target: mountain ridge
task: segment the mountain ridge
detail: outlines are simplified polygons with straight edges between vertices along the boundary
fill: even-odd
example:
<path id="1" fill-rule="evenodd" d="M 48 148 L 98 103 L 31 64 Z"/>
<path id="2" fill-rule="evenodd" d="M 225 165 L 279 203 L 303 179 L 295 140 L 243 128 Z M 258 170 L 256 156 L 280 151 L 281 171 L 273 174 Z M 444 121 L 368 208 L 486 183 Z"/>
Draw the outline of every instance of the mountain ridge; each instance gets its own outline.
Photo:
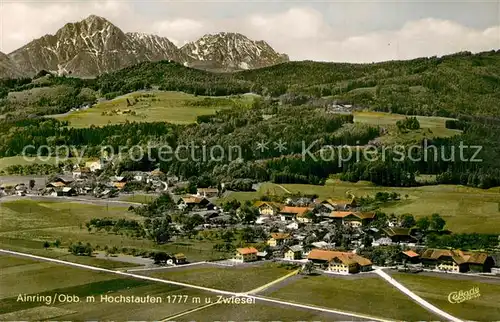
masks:
<path id="1" fill-rule="evenodd" d="M 218 68 L 229 68 L 245 70 L 265 67 L 289 61 L 289 57 L 285 54 L 278 53 L 266 42 L 262 40 L 254 41 L 239 33 L 220 32 L 215 34 L 207 34 L 195 41 L 186 44 L 179 49 L 193 61 L 210 62 L 214 62 Z"/>
<path id="2" fill-rule="evenodd" d="M 190 44 L 199 44 L 203 37 L 180 48 L 173 43 L 168 38 L 151 34 L 135 32 L 125 32 L 106 19 L 95 15 L 91 15 L 80 21 L 67 23 L 54 34 L 48 34 L 34 40 L 8 54 L 9 65 L 18 66 L 20 73 L 32 76 L 41 70 L 45 70 L 62 74 L 71 74 L 84 77 L 91 77 L 121 69 L 141 62 L 148 61 L 172 60 L 190 67 L 206 69 L 241 70 L 268 66 L 288 60 L 288 56 L 276 53 L 273 48 L 263 41 L 253 41 L 240 34 L 234 33 L 219 33 L 217 37 L 216 48 L 211 48 L 205 56 L 188 55 Z M 10 74 L 1 72 L 0 77 Z"/>

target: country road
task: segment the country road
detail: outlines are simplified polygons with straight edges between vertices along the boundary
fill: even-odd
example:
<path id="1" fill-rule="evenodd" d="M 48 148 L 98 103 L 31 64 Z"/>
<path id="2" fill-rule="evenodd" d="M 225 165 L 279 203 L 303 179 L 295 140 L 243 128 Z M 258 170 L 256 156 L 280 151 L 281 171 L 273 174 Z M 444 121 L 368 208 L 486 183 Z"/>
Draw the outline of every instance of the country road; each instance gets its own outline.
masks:
<path id="1" fill-rule="evenodd" d="M 212 293 L 234 297 L 241 297 L 250 298 L 258 301 L 285 306 L 316 311 L 324 313 L 332 314 L 333 320 L 338 320 L 345 321 L 347 318 L 366 321 L 392 321 L 387 319 L 350 312 L 342 311 L 309 305 L 289 302 L 265 297 L 264 296 L 252 295 L 221 290 L 168 280 L 130 273 L 81 264 L 50 258 L 24 253 L 12 251 L 4 249 L 0 249 L 0 253 L 17 256 L 25 257 L 43 261 L 51 262 L 64 265 L 113 274 L 151 281 L 161 283 L 175 285 L 183 287 L 196 289 Z"/>
<path id="2" fill-rule="evenodd" d="M 386 273 L 379 269 L 375 270 L 378 275 L 397 288 L 397 289 L 405 294 L 420 305 L 432 312 L 442 317 L 448 321 L 459 322 L 463 321 L 436 307 L 430 303 L 426 301 L 411 291 Z"/>

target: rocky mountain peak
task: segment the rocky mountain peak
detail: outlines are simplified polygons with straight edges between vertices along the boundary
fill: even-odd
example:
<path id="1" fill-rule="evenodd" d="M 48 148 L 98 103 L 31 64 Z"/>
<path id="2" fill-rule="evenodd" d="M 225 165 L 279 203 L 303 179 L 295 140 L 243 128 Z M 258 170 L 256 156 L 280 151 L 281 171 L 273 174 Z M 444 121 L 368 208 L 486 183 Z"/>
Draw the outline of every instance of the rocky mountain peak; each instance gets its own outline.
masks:
<path id="1" fill-rule="evenodd" d="M 220 32 L 216 34 L 206 34 L 198 40 L 184 45 L 180 50 L 192 61 L 187 61 L 194 67 L 200 66 L 201 61 L 207 66 L 214 66 L 214 68 L 233 70 L 240 70 L 263 67 L 288 61 L 288 56 L 278 53 L 264 41 L 254 41 L 239 33 Z"/>
<path id="2" fill-rule="evenodd" d="M 45 70 L 56 73 L 70 73 L 76 76 L 94 76 L 146 61 L 173 60 L 195 68 L 212 69 L 229 71 L 263 67 L 287 61 L 289 57 L 278 53 L 264 41 L 254 41 L 239 33 L 223 32 L 215 34 L 208 34 L 196 41 L 179 48 L 167 38 L 159 36 L 135 32 L 125 33 L 116 26 L 106 19 L 95 15 L 91 15 L 83 20 L 66 24 L 53 35 L 47 35 L 34 40 L 8 55 L 9 63 L 26 75 L 34 75 L 41 70 Z"/>

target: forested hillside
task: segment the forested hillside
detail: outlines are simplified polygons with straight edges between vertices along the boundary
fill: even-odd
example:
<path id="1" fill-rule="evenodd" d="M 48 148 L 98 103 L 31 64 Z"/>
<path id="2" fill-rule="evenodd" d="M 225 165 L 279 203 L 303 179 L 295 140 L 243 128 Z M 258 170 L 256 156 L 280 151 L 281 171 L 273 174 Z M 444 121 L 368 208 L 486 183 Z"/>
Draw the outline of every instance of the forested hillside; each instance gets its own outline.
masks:
<path id="1" fill-rule="evenodd" d="M 188 68 L 176 63 L 164 61 L 151 63 L 142 63 L 111 73 L 102 75 L 96 79 L 76 80 L 69 78 L 52 77 L 42 82 L 34 82 L 20 86 L 16 83 L 4 81 L 0 83 L 0 105 L 4 112 L 12 111 L 6 98 L 8 91 L 20 91 L 36 87 L 43 87 L 66 84 L 77 89 L 87 88 L 97 91 L 95 95 L 110 98 L 137 90 L 157 87 L 162 90 L 182 91 L 199 95 L 217 96 L 250 92 L 277 97 L 286 93 L 300 94 L 310 98 L 327 97 L 344 101 L 370 109 L 405 114 L 444 116 L 476 115 L 491 116 L 500 115 L 500 52 L 491 51 L 477 54 L 462 53 L 441 57 L 423 58 L 406 61 L 396 61 L 368 64 L 327 63 L 313 62 L 291 62 L 265 68 L 235 73 L 219 74 Z M 70 94 L 59 109 L 53 109 L 59 112 L 70 106 L 81 104 L 81 96 L 79 91 Z M 76 101 L 71 105 L 71 98 Z"/>
<path id="2" fill-rule="evenodd" d="M 426 158 L 424 150 L 418 150 L 409 157 L 400 158 L 391 145 L 383 146 L 389 148 L 383 158 L 384 149 L 377 149 L 377 160 L 354 157 L 348 158 L 342 146 L 361 147 L 383 134 L 381 127 L 364 124 L 353 123 L 353 116 L 330 113 L 319 107 L 282 105 L 256 100 L 252 108 L 238 107 L 220 111 L 212 116 L 199 116 L 198 124 L 184 125 L 174 125 L 163 122 L 149 123 L 129 123 L 77 129 L 67 127 L 67 123 L 41 118 L 0 123 L 0 157 L 21 155 L 25 146 L 33 145 L 26 153 L 34 156 L 40 147 L 47 146 L 56 152 L 58 146 L 70 146 L 72 155 L 96 157 L 101 155 L 101 147 L 106 146 L 113 150 L 115 156 L 121 147 L 124 156 L 113 171 L 152 170 L 159 165 L 163 172 L 179 176 L 184 179 L 195 178 L 202 181 L 204 185 L 215 185 L 219 182 L 225 182 L 232 186 L 244 186 L 246 190 L 253 183 L 265 181 L 280 183 L 305 183 L 322 184 L 331 174 L 339 174 L 343 180 L 355 182 L 365 180 L 386 186 L 418 186 L 416 177 L 421 174 L 436 175 L 439 183 L 453 183 L 486 188 L 500 185 L 500 152 L 498 141 L 500 134 L 500 125 L 464 119 L 459 122 L 450 122 L 449 126 L 461 126 L 464 134 L 447 138 L 429 138 L 427 144 L 443 150 L 434 157 Z M 458 156 L 460 144 L 467 146 L 482 146 L 481 151 L 476 155 L 477 149 L 465 149 L 464 160 Z M 402 147 L 408 157 L 411 150 L 409 144 Z M 136 154 L 138 147 L 142 147 L 143 155 Z M 282 149 L 277 146 L 278 141 L 285 143 Z M 134 147 L 131 153 L 122 147 Z M 469 162 L 473 156 L 480 162 Z M 47 148 L 38 151 L 47 154 Z"/>
<path id="3" fill-rule="evenodd" d="M 398 61 L 369 64 L 355 64 L 304 62 L 292 62 L 261 69 L 245 71 L 233 74 L 215 74 L 185 68 L 179 65 L 162 62 L 141 64 L 118 72 L 102 76 L 98 79 L 99 86 L 104 93 L 117 92 L 123 93 L 155 85 L 168 90 L 179 90 L 202 95 L 221 95 L 251 92 L 265 95 L 278 96 L 288 92 L 308 95 L 314 97 L 330 96 L 372 109 L 404 114 L 448 116 L 469 115 L 500 115 L 500 52 L 486 52 L 478 54 L 463 53 L 442 57 L 423 58 L 407 61 Z"/>
<path id="4" fill-rule="evenodd" d="M 0 111 L 5 115 L 1 123 L 0 157 L 19 155 L 25 145 L 42 146 L 74 145 L 87 156 L 97 156 L 101 146 L 145 146 L 150 142 L 166 144 L 174 148 L 184 145 L 219 146 L 227 153 L 234 146 L 241 147 L 241 159 L 225 159 L 209 163 L 200 155 L 192 158 L 159 162 L 144 158 L 138 162 L 127 160 L 118 165 L 121 170 L 151 169 L 159 164 L 164 171 L 186 178 L 197 177 L 213 183 L 237 180 L 314 183 L 322 183 L 330 174 L 340 174 L 342 179 L 350 181 L 368 180 L 381 185 L 402 186 L 418 185 L 416 178 L 419 174 L 437 175 L 437 182 L 461 184 L 485 188 L 500 185 L 500 52 L 486 52 L 478 54 L 462 53 L 439 58 L 427 58 L 371 64 L 348 64 L 305 62 L 293 62 L 262 69 L 229 74 L 219 74 L 188 68 L 172 62 L 143 63 L 92 79 L 58 77 L 41 73 L 34 79 L 4 80 L 0 82 Z M 390 158 L 373 162 L 353 160 L 338 163 L 339 155 L 326 161 L 300 155 L 305 146 L 314 145 L 310 153 L 317 156 L 324 146 L 362 146 L 377 140 L 387 129 L 373 125 L 353 123 L 352 115 L 340 115 L 328 110 L 337 101 L 359 108 L 412 115 L 451 116 L 459 120 L 447 122 L 447 128 L 463 130 L 463 134 L 452 137 L 436 137 L 429 131 L 425 137 L 448 156 L 462 144 L 482 147 L 477 157 L 481 162 L 450 160 L 442 155 L 436 160 L 392 162 Z M 196 125 L 173 125 L 163 122 L 151 123 L 131 123 L 81 129 L 68 128 L 67 123 L 42 119 L 35 116 L 64 112 L 103 97 L 108 99 L 134 91 L 151 88 L 213 96 L 254 92 L 264 96 L 254 101 L 251 108 L 239 107 L 217 112 L 215 116 L 199 116 Z M 287 142 L 286 151 L 277 151 L 273 145 L 259 151 L 256 142 L 274 142 Z M 409 129 L 403 123 L 399 124 L 401 133 L 418 129 L 419 125 L 408 119 Z M 475 150 L 467 150 L 465 157 L 470 158 Z"/>

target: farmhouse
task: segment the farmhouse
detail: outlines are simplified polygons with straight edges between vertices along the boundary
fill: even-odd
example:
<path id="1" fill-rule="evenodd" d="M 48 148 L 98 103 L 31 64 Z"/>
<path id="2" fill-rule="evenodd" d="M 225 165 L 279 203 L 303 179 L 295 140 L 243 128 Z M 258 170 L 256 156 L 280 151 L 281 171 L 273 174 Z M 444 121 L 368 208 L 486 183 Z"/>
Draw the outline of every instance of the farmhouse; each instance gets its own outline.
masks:
<path id="1" fill-rule="evenodd" d="M 277 215 L 279 211 L 283 208 L 283 205 L 279 203 L 274 202 L 258 201 L 253 205 L 258 208 L 259 212 L 260 215 L 265 216 L 273 216 Z"/>
<path id="2" fill-rule="evenodd" d="M 152 171 L 151 170 L 150 175 L 153 177 L 159 177 L 164 175 L 164 174 L 161 170 L 157 169 L 156 169 Z"/>
<path id="3" fill-rule="evenodd" d="M 349 212 L 351 211 L 333 211 L 330 215 L 330 217 L 342 224 L 354 227 L 359 227 L 363 226 L 367 224 L 375 218 L 375 214 L 373 213 Z"/>
<path id="4" fill-rule="evenodd" d="M 72 174 L 74 179 L 82 178 L 87 177 L 90 173 L 91 172 L 90 168 L 86 167 L 79 167 L 77 164 L 73 170 Z"/>
<path id="5" fill-rule="evenodd" d="M 386 228 L 382 229 L 382 230 L 387 237 L 391 239 L 391 241 L 396 243 L 403 242 L 414 242 L 415 238 L 410 234 L 410 229 L 408 228 L 394 227 L 388 227 L 390 228 Z"/>
<path id="6" fill-rule="evenodd" d="M 297 260 L 302 258 L 302 253 L 303 249 L 302 246 L 296 245 L 295 245 L 287 248 L 287 250 L 284 254 L 284 259 L 289 260 Z"/>
<path id="7" fill-rule="evenodd" d="M 213 209 L 213 206 L 208 199 L 194 196 L 186 196 L 188 197 L 184 197 L 180 198 L 177 204 L 179 209 L 193 209 L 195 208 L 200 209 L 206 209 L 210 210 Z"/>
<path id="8" fill-rule="evenodd" d="M 62 190 L 62 195 L 65 196 L 76 196 L 77 194 L 76 190 L 74 188 L 70 187 L 63 187 Z"/>
<path id="9" fill-rule="evenodd" d="M 234 261 L 243 262 L 248 262 L 255 261 L 259 258 L 257 257 L 258 251 L 253 247 L 248 247 L 244 248 L 237 248 L 235 256 L 233 259 Z"/>
<path id="10" fill-rule="evenodd" d="M 62 182 L 51 182 L 46 185 L 47 188 L 61 188 L 66 186 L 66 184 Z"/>
<path id="11" fill-rule="evenodd" d="M 308 254 L 308 259 L 316 265 L 325 268 L 327 272 L 346 274 L 350 274 L 372 270 L 372 262 L 368 259 L 353 253 L 333 251 L 329 250 L 314 249 Z"/>
<path id="12" fill-rule="evenodd" d="M 128 182 L 120 181 L 116 181 L 112 182 L 113 187 L 114 187 L 119 190 L 123 190 L 125 187 L 127 183 Z"/>
<path id="13" fill-rule="evenodd" d="M 217 196 L 219 192 L 219 190 L 215 188 L 198 188 L 197 191 L 197 196 L 199 197 L 208 198 L 212 198 Z"/>
<path id="14" fill-rule="evenodd" d="M 272 247 L 277 247 L 287 243 L 291 238 L 290 234 L 284 233 L 271 233 L 271 237 L 267 242 L 268 245 Z"/>
<path id="15" fill-rule="evenodd" d="M 50 187 L 46 189 L 45 188 L 44 195 L 48 195 L 56 197 L 57 196 L 66 196 L 68 197 L 77 195 L 77 191 L 74 188 L 70 187 L 66 187 L 62 186 L 64 187 Z"/>
<path id="16" fill-rule="evenodd" d="M 307 207 L 302 207 L 284 206 L 279 212 L 280 217 L 282 221 L 290 221 L 295 220 L 302 221 L 307 220 L 304 216 L 307 212 L 311 211 L 314 209 Z M 297 219 L 297 218 L 301 218 L 302 219 Z"/>
<path id="17" fill-rule="evenodd" d="M 54 180 L 46 185 L 46 188 L 59 188 L 64 187 L 73 182 L 70 180 L 65 179 L 61 177 L 56 177 Z"/>
<path id="18" fill-rule="evenodd" d="M 357 203 L 355 198 L 350 199 L 352 200 L 343 200 L 327 199 L 321 202 L 321 204 L 328 206 L 334 209 L 331 210 L 342 211 L 346 211 L 357 207 Z"/>
<path id="19" fill-rule="evenodd" d="M 91 172 L 95 172 L 104 168 L 104 163 L 100 160 L 90 160 L 85 163 L 85 167 L 90 169 Z"/>
<path id="20" fill-rule="evenodd" d="M 412 264 L 418 264 L 420 261 L 420 255 L 414 251 L 412 250 L 406 250 L 408 251 L 403 251 L 400 253 L 399 254 L 398 258 L 400 262 Z"/>
<path id="21" fill-rule="evenodd" d="M 260 260 L 267 260 L 269 259 L 271 255 L 270 253 L 266 251 L 261 251 L 263 252 L 258 252 L 257 254 L 257 258 Z"/>
<path id="22" fill-rule="evenodd" d="M 429 249 L 428 249 L 421 256 L 423 266 L 425 267 L 435 269 L 442 271 L 461 272 L 461 273 L 470 271 L 477 272 L 490 272 L 494 264 L 493 258 L 484 252 L 468 252 L 460 250 Z"/>
<path id="23" fill-rule="evenodd" d="M 173 255 L 173 260 L 176 265 L 178 265 L 185 264 L 187 261 L 187 259 L 185 255 L 181 253 L 180 253 Z"/>

